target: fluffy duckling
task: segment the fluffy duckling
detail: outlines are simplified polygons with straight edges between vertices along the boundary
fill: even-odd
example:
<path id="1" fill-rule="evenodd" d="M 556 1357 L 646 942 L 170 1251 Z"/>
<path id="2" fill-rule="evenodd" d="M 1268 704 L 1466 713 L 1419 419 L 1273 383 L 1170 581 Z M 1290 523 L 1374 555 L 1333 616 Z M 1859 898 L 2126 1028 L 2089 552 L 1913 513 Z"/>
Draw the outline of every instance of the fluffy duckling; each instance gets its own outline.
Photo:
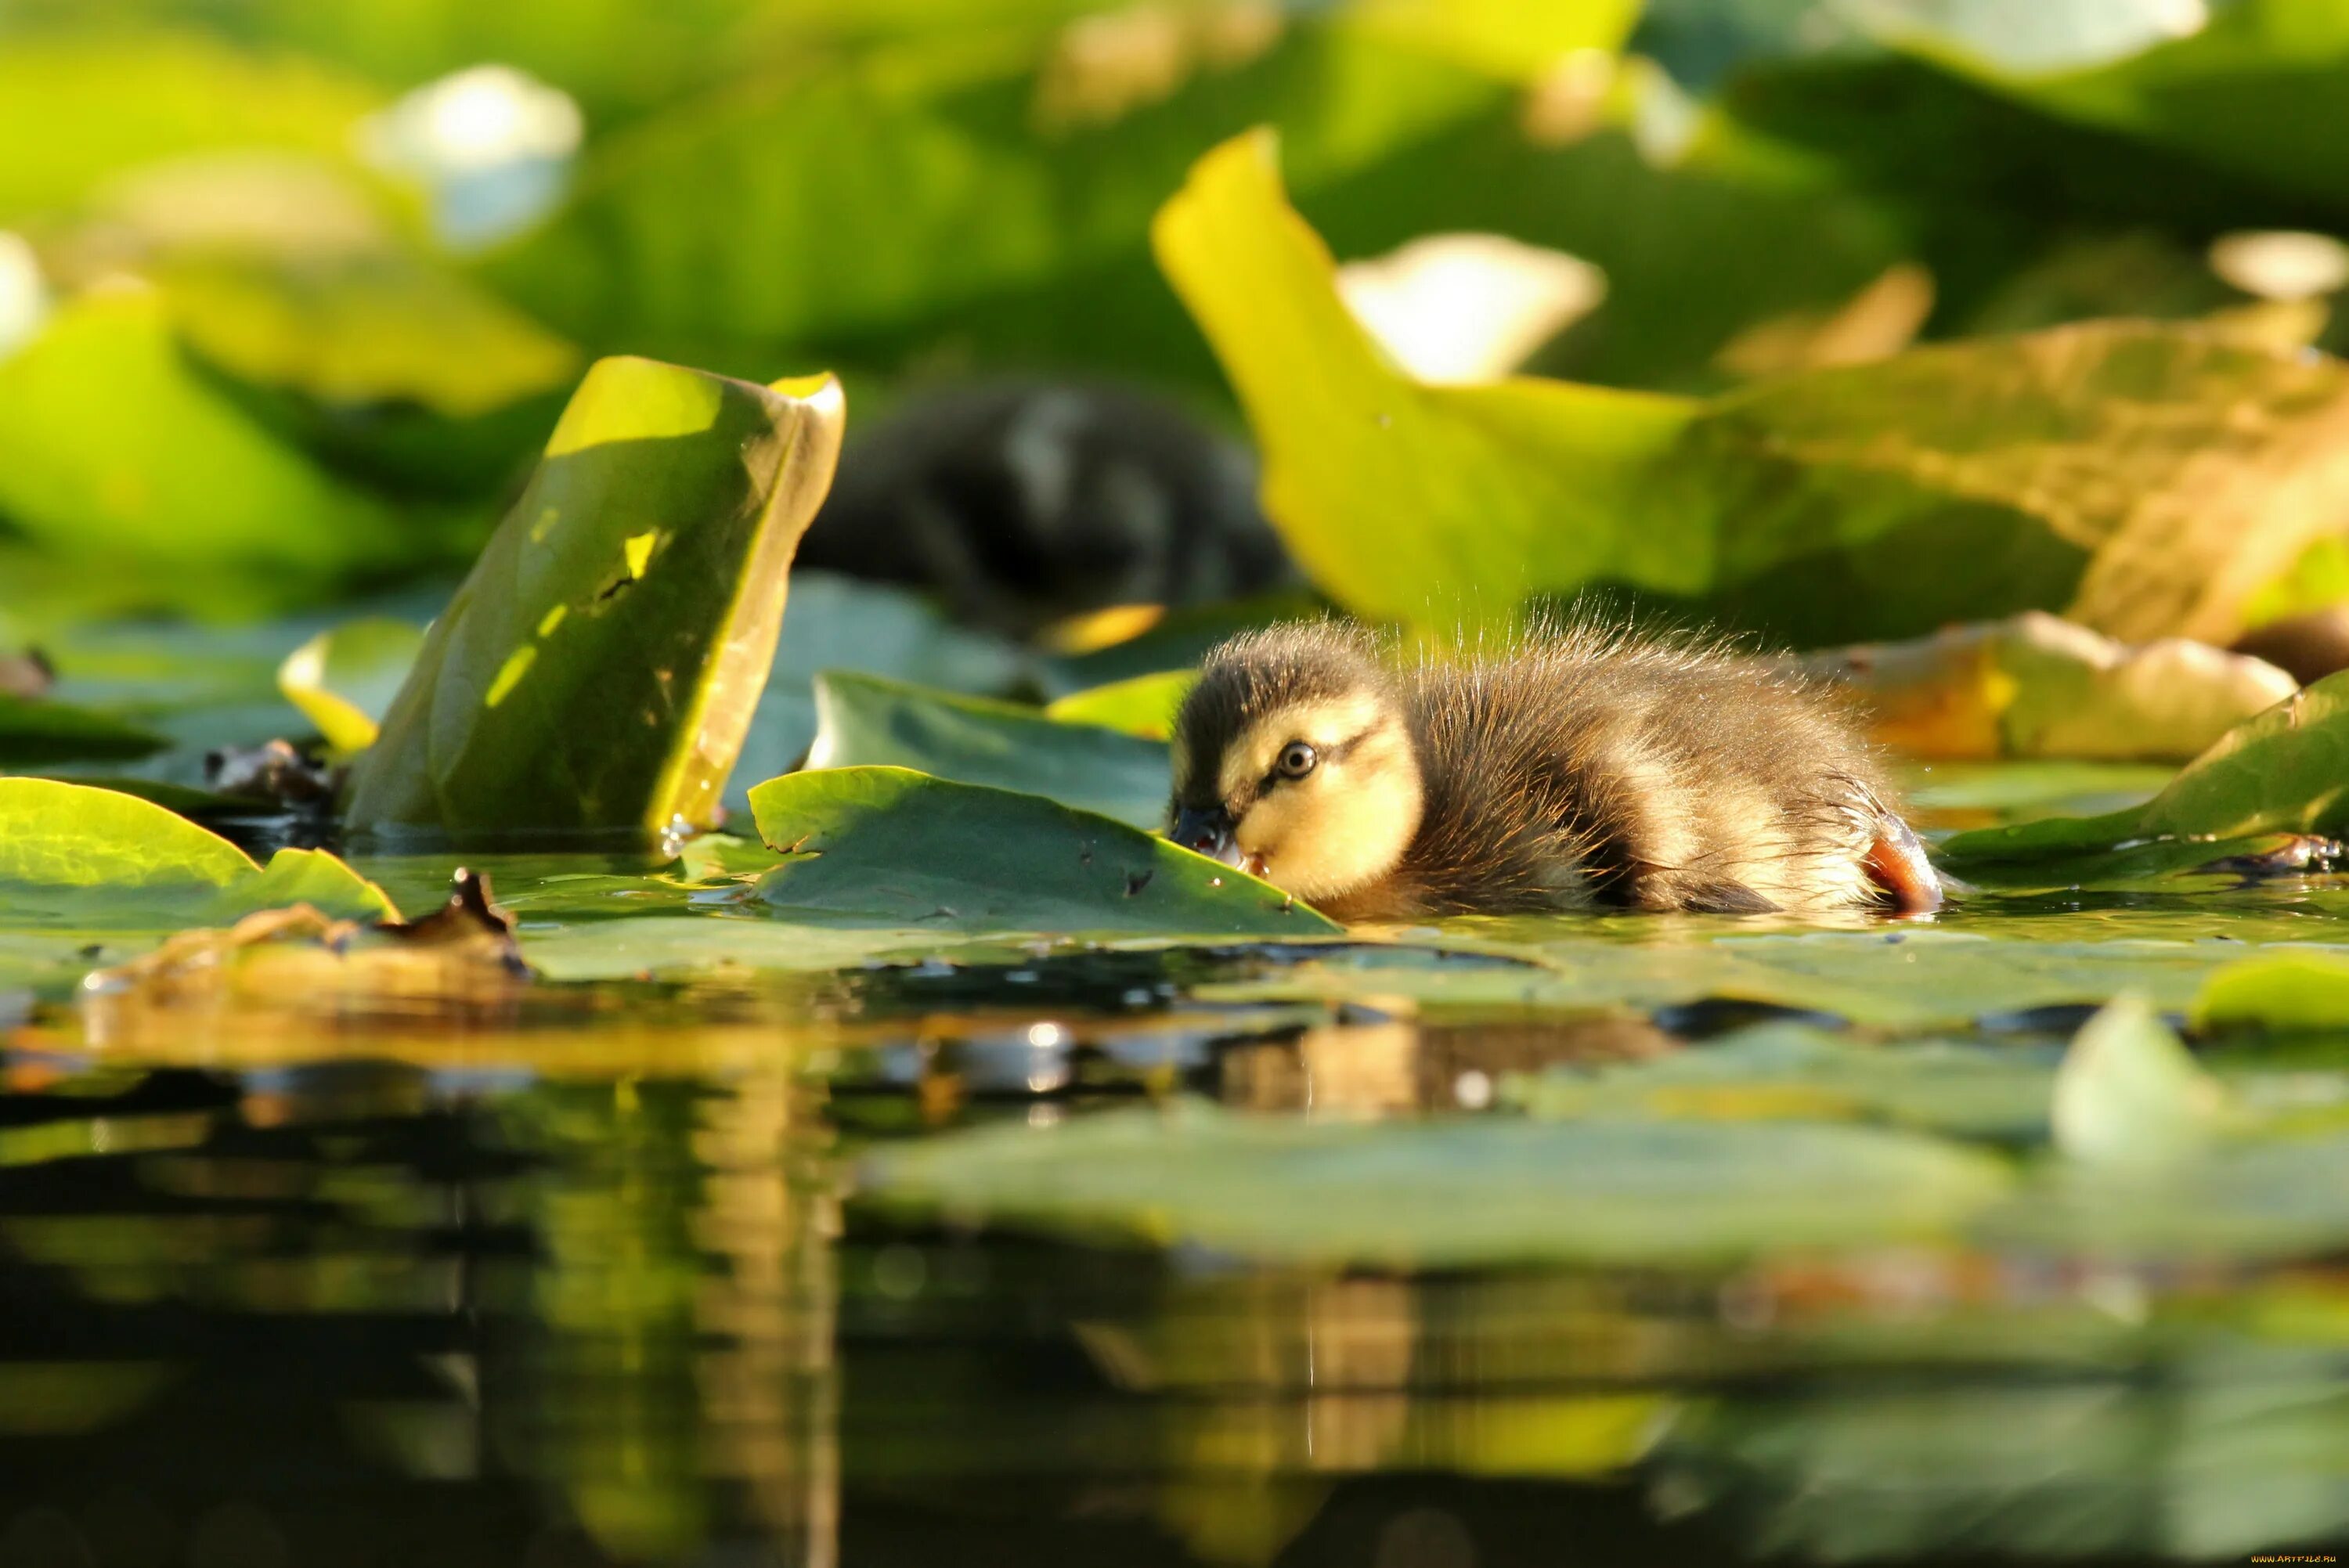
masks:
<path id="1" fill-rule="evenodd" d="M 1495 656 L 1395 665 L 1360 631 L 1324 621 L 1284 625 L 1236 637 L 1212 651 L 1174 722 L 1171 839 L 1257 874 L 1341 920 L 1594 908 L 1745 912 L 1884 904 L 1909 914 L 1940 906 L 1939 882 L 1865 746 L 1825 702 L 1788 676 L 1708 648 L 1642 640 L 1588 628 L 1538 630 Z"/>

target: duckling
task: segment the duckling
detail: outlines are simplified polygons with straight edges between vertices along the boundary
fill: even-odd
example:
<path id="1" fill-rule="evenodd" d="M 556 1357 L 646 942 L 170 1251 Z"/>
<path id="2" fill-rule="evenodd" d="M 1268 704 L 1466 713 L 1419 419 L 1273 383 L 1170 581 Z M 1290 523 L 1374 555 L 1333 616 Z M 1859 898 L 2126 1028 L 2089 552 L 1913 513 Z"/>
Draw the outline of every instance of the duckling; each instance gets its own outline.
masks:
<path id="1" fill-rule="evenodd" d="M 1232 638 L 1211 652 L 1174 721 L 1169 838 L 1267 879 L 1340 920 L 1397 920 L 1439 914 L 1609 908 L 1742 913 L 1887 904 L 1903 914 L 1930 912 L 1941 903 L 1938 880 L 1867 748 L 1829 704 L 1790 676 L 1700 645 L 1647 640 L 1588 625 L 1536 629 L 1495 655 L 1396 665 L 1365 632 L 1328 621 L 1281 625 Z"/>

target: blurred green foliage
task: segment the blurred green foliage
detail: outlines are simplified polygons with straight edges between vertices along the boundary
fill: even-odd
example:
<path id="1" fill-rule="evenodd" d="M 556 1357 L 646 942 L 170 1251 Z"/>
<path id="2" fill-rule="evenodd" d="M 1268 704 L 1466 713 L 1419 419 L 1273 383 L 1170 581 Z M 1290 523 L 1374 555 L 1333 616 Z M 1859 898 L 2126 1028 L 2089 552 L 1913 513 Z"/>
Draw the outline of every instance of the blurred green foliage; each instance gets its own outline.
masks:
<path id="1" fill-rule="evenodd" d="M 256 0 L 38 0 L 0 17 L 0 222 L 28 242 L 47 319 L 0 320 L 10 480 L 0 499 L 0 610 L 33 631 L 80 614 L 160 608 L 219 616 L 322 604 L 400 576 L 445 574 L 468 558 L 589 356 L 638 352 L 755 378 L 835 365 L 869 416 L 902 387 L 1003 368 L 1134 376 L 1212 411 L 1226 396 L 1212 359 L 1148 253 L 1149 218 L 1206 147 L 1258 123 L 1278 129 L 1297 207 L 1345 258 L 1374 255 L 1428 232 L 1485 231 L 1575 253 L 1604 272 L 1606 296 L 1535 356 L 1542 372 L 1606 386 L 1714 393 L 1753 377 L 1884 356 L 1910 342 L 2121 315 L 2196 318 L 2294 291 L 2320 302 L 2337 286 L 2214 273 L 2204 253 L 2232 231 L 2347 227 L 2349 9 L 2320 0 L 2239 0 L 2192 28 L 2152 0 L 2066 0 L 2037 8 L 1800 0 L 1516 3 L 999 0 L 690 0 L 676 5 Z M 102 580 L 57 564 L 94 550 L 123 562 Z M 2060 572 L 2008 596 L 2061 602 Z M 1798 637 L 1837 628 L 1764 614 Z"/>

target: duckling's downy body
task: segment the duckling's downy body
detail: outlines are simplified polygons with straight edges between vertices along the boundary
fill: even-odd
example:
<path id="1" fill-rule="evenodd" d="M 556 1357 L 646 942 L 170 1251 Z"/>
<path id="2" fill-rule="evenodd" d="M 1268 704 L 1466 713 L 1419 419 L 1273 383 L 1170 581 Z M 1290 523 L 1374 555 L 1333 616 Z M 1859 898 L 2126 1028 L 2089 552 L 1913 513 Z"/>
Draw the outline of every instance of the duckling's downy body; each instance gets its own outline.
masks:
<path id="1" fill-rule="evenodd" d="M 1365 634 L 1332 623 L 1306 623 L 1245 634 L 1212 651 L 1175 723 L 1170 837 L 1255 872 L 1338 918 L 1355 920 L 1603 907 L 1738 912 L 1887 904 L 1909 913 L 1938 906 L 1939 885 L 1865 746 L 1823 700 L 1785 676 L 1713 651 L 1581 629 L 1535 633 L 1495 656 L 1391 665 Z"/>

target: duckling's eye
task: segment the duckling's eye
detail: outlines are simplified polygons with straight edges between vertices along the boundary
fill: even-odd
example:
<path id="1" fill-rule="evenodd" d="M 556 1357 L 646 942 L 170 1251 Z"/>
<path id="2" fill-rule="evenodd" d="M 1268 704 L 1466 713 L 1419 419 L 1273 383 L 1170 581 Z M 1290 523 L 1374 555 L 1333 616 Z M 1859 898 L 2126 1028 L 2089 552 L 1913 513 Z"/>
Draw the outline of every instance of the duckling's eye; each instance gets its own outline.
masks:
<path id="1" fill-rule="evenodd" d="M 1292 741 L 1283 748 L 1276 761 L 1276 770 L 1281 777 L 1291 779 L 1300 779 L 1311 772 L 1318 763 L 1318 754 L 1313 747 L 1301 741 Z"/>

